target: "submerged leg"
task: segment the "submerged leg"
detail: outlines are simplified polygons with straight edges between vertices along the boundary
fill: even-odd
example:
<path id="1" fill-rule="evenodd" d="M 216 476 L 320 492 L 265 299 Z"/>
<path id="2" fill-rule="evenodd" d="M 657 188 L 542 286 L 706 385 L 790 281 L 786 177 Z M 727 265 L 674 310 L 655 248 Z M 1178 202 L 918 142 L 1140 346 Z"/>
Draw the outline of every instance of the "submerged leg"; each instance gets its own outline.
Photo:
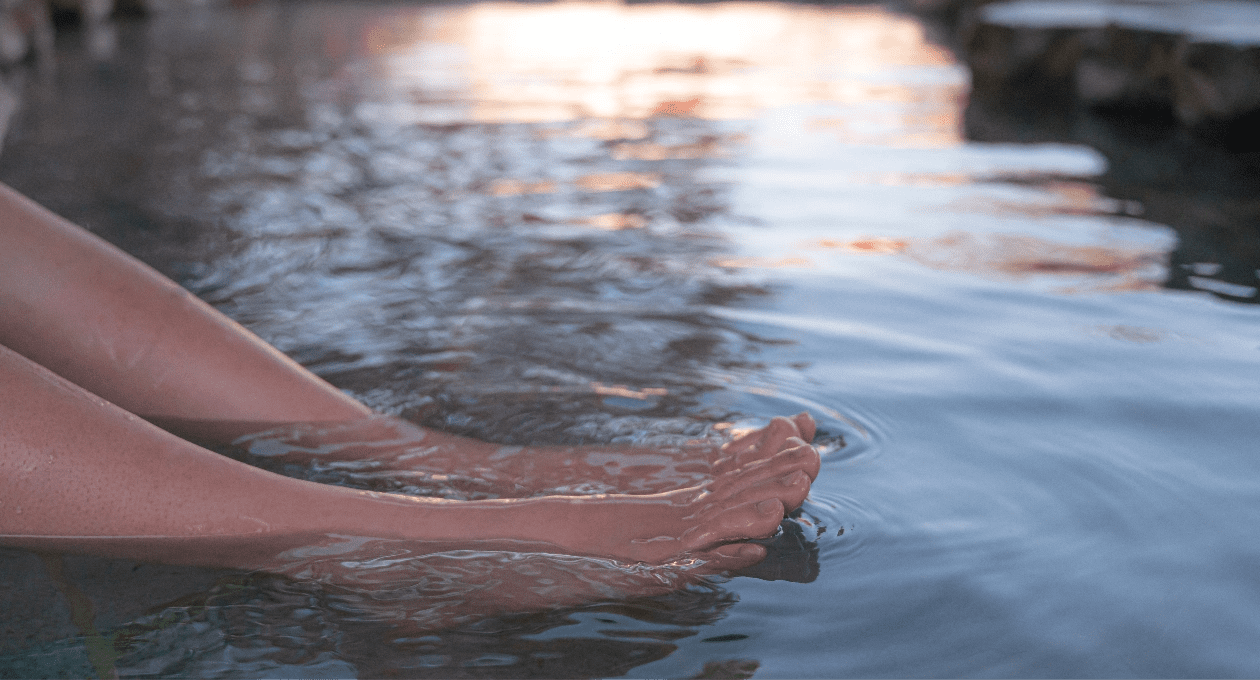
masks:
<path id="1" fill-rule="evenodd" d="M 507 497 L 521 497 L 547 494 L 608 493 L 649 494 L 709 483 L 724 474 L 789 451 L 800 459 L 799 467 L 812 481 L 818 474 L 821 460 L 810 445 L 815 429 L 812 417 L 803 413 L 791 418 L 775 418 L 765 427 L 756 429 L 720 446 L 710 442 L 697 442 L 681 446 L 652 448 L 602 445 L 562 446 L 510 446 L 493 444 L 423 428 L 399 419 L 383 416 L 337 423 L 300 423 L 280 425 L 238 438 L 235 444 L 253 454 L 284 462 L 311 463 L 354 463 L 348 476 L 369 485 L 377 479 L 385 483 L 410 484 Z"/>
<path id="2" fill-rule="evenodd" d="M 739 440 L 710 460 L 703 484 L 662 493 L 568 496 L 464 502 L 369 493 L 282 477 L 221 457 L 132 416 L 132 412 L 161 421 L 372 422 L 369 411 L 146 266 L 0 185 L 0 503 L 0 544 L 180 563 L 293 571 L 293 557 L 353 537 L 372 543 L 401 541 L 420 555 L 453 549 L 541 551 L 659 564 L 687 556 L 698 557 L 713 571 L 739 568 L 760 559 L 765 549 L 739 541 L 772 535 L 784 512 L 801 504 L 818 467 L 817 454 L 804 443 L 813 422 L 780 420 L 756 436 Z M 512 453 L 482 442 L 429 433 L 442 454 L 488 472 Z M 543 468 L 560 469 L 590 452 L 551 451 Z"/>
<path id="3" fill-rule="evenodd" d="M 707 561 L 714 571 L 744 567 L 760 559 L 765 550 L 738 541 L 773 535 L 785 511 L 801 504 L 810 483 L 801 461 L 785 452 L 717 476 L 712 484 L 660 494 L 641 495 L 559 496 L 467 502 L 372 493 L 287 478 L 233 461 L 166 433 L 0 346 L 0 545 L 202 565 L 294 571 L 293 555 L 352 537 L 405 542 L 410 551 L 428 553 L 457 549 L 555 552 L 657 564 L 690 555 Z"/>

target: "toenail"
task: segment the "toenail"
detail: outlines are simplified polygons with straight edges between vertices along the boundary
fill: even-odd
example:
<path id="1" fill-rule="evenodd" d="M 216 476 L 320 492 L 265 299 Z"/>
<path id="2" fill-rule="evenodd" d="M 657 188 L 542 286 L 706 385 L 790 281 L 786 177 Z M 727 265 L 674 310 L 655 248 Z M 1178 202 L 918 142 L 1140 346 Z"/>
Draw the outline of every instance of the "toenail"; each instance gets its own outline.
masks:
<path id="1" fill-rule="evenodd" d="M 755 507 L 760 514 L 769 515 L 773 513 L 777 513 L 782 514 L 781 505 L 779 501 L 775 499 L 769 499 L 758 503 L 757 503 Z"/>
<path id="2" fill-rule="evenodd" d="M 798 470 L 780 477 L 779 482 L 785 486 L 792 486 L 799 482 L 801 477 L 804 473 Z"/>

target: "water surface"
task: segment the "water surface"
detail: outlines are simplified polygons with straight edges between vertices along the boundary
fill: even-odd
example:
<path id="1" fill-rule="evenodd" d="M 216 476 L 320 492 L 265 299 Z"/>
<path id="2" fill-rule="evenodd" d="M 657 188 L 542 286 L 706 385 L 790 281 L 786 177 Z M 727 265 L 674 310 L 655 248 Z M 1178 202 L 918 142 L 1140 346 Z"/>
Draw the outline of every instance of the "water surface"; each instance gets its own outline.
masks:
<path id="1" fill-rule="evenodd" d="M 917 19 L 874 6 L 595 3 L 414 5 L 265 2 L 168 14 L 61 35 L 55 69 L 33 67 L 9 77 L 22 102 L 0 156 L 0 179 L 142 257 L 316 372 L 382 412 L 498 442 L 672 444 L 808 409 L 819 419 L 824 468 L 809 498 L 762 568 L 662 597 L 426 627 L 428 603 L 457 584 L 461 556 L 420 567 L 391 591 L 360 592 L 270 577 L 66 557 L 63 573 L 18 550 L 1 552 L 11 611 L 49 611 L 42 619 L 5 614 L 0 676 L 86 675 L 113 667 L 120 676 L 676 677 L 1004 676 L 1231 676 L 1260 674 L 1254 650 L 1260 627 L 1259 345 L 1255 279 L 1237 266 L 1173 257 L 1183 239 L 1136 198 L 1111 189 L 1114 161 L 1088 145 L 972 142 L 963 135 L 968 73 Z M 287 472 L 340 483 L 366 483 L 351 472 L 294 468 Z M 91 607 L 92 627 L 72 626 L 63 612 Z"/>

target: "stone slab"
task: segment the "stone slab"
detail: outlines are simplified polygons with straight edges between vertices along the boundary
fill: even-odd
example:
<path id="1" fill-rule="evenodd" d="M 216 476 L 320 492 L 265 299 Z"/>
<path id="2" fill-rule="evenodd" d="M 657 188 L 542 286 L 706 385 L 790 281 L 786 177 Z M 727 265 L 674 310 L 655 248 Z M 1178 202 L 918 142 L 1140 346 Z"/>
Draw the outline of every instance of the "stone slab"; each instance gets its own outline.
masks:
<path id="1" fill-rule="evenodd" d="M 1246 147 L 1255 142 L 1246 140 L 1260 114 L 1260 2 L 1221 0 L 1209 2 L 1124 2 L 1090 3 L 1059 0 L 1017 0 L 979 5 L 964 14 L 971 17 L 962 28 L 962 49 L 973 76 L 973 96 L 1062 107 L 1080 106 L 1121 111 L 1147 118 L 1168 117 L 1179 124 L 1227 139 L 1230 143 Z"/>

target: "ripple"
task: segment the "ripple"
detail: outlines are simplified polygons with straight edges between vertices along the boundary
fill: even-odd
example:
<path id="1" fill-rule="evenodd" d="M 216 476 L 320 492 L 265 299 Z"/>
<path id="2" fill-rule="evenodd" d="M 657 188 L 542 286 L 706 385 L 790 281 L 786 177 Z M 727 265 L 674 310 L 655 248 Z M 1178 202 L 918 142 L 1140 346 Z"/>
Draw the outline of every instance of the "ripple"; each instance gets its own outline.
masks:
<path id="1" fill-rule="evenodd" d="M 530 613 L 504 614 L 502 603 L 488 597 L 477 615 L 477 591 L 537 586 L 556 574 L 569 574 L 600 589 L 609 586 L 609 573 L 638 578 L 642 574 L 610 564 L 587 564 L 577 558 L 507 553 L 464 553 L 432 556 L 418 560 L 386 560 L 363 566 L 364 582 L 349 588 L 262 574 L 225 577 L 207 591 L 188 596 L 115 629 L 118 675 L 126 677 L 388 677 L 410 669 L 443 669 L 441 677 L 468 674 L 457 669 L 500 668 L 506 677 L 622 676 L 628 668 L 671 652 L 669 643 L 721 618 L 736 599 L 715 584 L 700 582 L 674 592 L 624 601 L 614 598 L 567 609 L 547 604 Z M 44 656 L 21 667 L 31 675 L 91 675 L 81 667 L 82 641 L 68 638 Z M 349 649 L 372 649 L 351 663 L 341 658 Z M 483 575 L 501 573 L 512 577 L 499 584 Z"/>
<path id="2" fill-rule="evenodd" d="M 824 465 L 874 459 L 882 449 L 888 430 L 885 417 L 868 407 L 848 403 L 840 404 L 831 399 L 828 404 L 808 396 L 805 385 L 786 386 L 763 383 L 752 385 L 727 385 L 723 397 L 734 395 L 732 410 L 752 415 L 733 423 L 738 427 L 760 427 L 775 416 L 787 416 L 806 411 L 815 419 L 817 430 L 814 443 L 822 456 Z"/>
<path id="3" fill-rule="evenodd" d="M 868 549 L 875 533 L 871 530 L 883 521 L 872 509 L 852 497 L 815 486 L 799 511 L 799 521 L 804 520 L 813 524 L 820 562 L 828 564 L 830 568 L 834 565 L 856 559 Z"/>

